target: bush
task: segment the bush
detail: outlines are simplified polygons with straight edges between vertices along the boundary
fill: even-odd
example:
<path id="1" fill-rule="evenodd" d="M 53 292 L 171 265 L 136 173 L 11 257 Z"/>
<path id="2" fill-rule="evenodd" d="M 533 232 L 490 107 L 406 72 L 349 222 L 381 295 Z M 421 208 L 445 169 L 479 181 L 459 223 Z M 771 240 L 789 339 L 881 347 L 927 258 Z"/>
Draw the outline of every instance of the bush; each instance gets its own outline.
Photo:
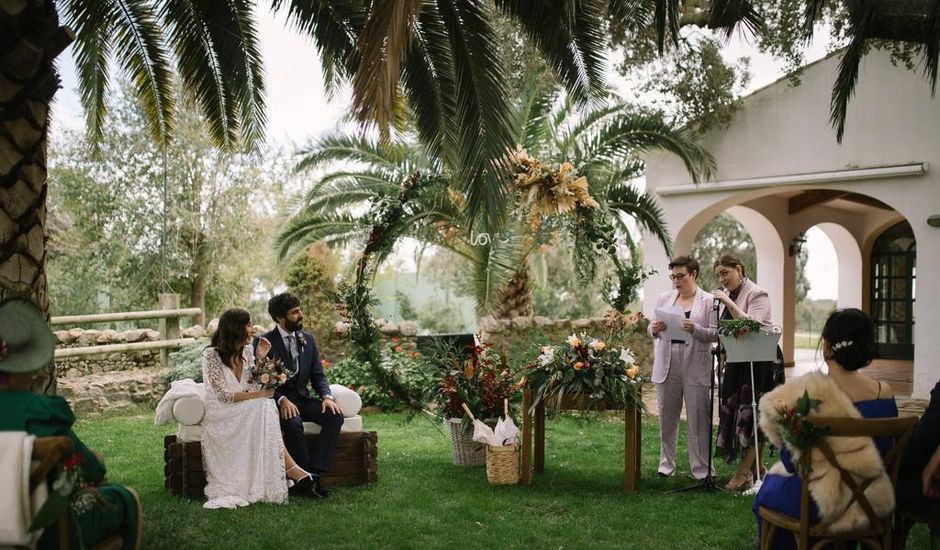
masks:
<path id="1" fill-rule="evenodd" d="M 167 382 L 168 384 L 174 381 L 190 378 L 197 382 L 202 382 L 202 372 L 201 368 L 203 351 L 209 343 L 205 340 L 197 340 L 196 342 L 186 345 L 179 350 L 170 354 L 169 359 L 171 369 L 167 376 Z"/>
<path id="2" fill-rule="evenodd" d="M 350 356 L 329 367 L 326 373 L 330 383 L 343 385 L 358 392 L 365 406 L 375 406 L 384 411 L 402 410 L 404 403 L 391 395 L 386 388 L 380 387 L 368 365 L 358 361 Z M 387 349 L 383 351 L 382 368 L 392 372 L 406 385 L 411 395 L 424 395 L 428 388 L 437 384 L 433 379 L 433 369 L 423 360 L 418 352 L 405 351 L 394 338 L 388 345 Z"/>

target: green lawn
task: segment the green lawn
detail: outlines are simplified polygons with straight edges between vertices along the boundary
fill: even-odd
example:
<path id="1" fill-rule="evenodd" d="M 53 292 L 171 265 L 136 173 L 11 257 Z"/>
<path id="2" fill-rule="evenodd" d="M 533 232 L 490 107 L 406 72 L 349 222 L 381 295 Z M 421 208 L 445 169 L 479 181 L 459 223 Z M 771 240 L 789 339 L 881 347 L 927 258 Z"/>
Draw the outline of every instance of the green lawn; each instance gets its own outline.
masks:
<path id="1" fill-rule="evenodd" d="M 337 489 L 328 501 L 293 500 L 286 506 L 257 504 L 238 510 L 203 510 L 199 501 L 176 498 L 163 489 L 162 437 L 174 428 L 153 426 L 151 412 L 141 411 L 124 415 L 80 421 L 76 429 L 85 442 L 106 456 L 110 479 L 136 488 L 145 508 L 144 548 L 377 548 L 562 548 L 607 547 L 613 548 L 746 549 L 756 546 L 756 529 L 748 498 L 733 494 L 698 491 L 670 494 L 664 491 L 690 484 L 682 436 L 680 440 L 680 476 L 668 480 L 654 476 L 658 457 L 658 431 L 654 418 L 644 424 L 641 490 L 631 495 L 622 491 L 623 426 L 610 418 L 590 421 L 566 416 L 547 422 L 546 474 L 536 477 L 532 486 L 492 487 L 487 484 L 484 468 L 463 468 L 450 464 L 450 440 L 423 418 L 406 424 L 402 415 L 370 415 L 365 418 L 366 427 L 379 433 L 379 482 L 373 485 Z M 908 548 L 927 548 L 926 528 L 916 527 Z M 730 476 L 731 466 L 719 463 L 719 480 L 723 482 Z"/>

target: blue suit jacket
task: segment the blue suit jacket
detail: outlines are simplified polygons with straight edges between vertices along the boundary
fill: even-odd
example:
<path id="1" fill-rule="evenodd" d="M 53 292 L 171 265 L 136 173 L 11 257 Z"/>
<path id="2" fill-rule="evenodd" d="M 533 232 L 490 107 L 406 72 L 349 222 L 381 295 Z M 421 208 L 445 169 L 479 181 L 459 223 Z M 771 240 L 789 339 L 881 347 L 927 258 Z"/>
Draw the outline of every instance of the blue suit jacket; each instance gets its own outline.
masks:
<path id="1" fill-rule="evenodd" d="M 320 398 L 331 395 L 329 384 L 324 372 L 314 337 L 310 332 L 300 331 L 306 341 L 304 345 L 298 342 L 298 373 L 283 385 L 275 390 L 274 400 L 278 400 L 283 395 L 296 404 L 304 400 Z M 290 353 L 285 344 L 277 327 L 262 336 L 272 344 L 269 356 L 281 359 L 284 364 L 289 364 L 291 360 Z M 312 398 L 309 385 L 313 387 L 317 395 Z M 257 346 L 257 340 L 254 345 Z"/>

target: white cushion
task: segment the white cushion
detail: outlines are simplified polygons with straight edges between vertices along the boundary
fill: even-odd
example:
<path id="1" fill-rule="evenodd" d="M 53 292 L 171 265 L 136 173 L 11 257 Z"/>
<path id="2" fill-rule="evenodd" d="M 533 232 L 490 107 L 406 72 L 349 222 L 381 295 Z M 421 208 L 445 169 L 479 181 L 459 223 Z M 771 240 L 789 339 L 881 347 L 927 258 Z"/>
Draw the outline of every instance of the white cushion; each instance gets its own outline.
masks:
<path id="1" fill-rule="evenodd" d="M 362 417 L 358 415 L 350 417 L 345 417 L 344 422 L 341 428 L 341 433 L 354 432 L 362 432 Z M 304 434 L 319 434 L 321 431 L 321 426 L 312 422 L 304 422 Z"/>
<path id="2" fill-rule="evenodd" d="M 203 419 L 205 412 L 205 405 L 202 399 L 192 396 L 187 396 L 177 399 L 172 408 L 174 418 L 182 425 L 191 426 L 199 424 Z"/>
<path id="3" fill-rule="evenodd" d="M 180 440 L 187 442 L 201 441 L 202 429 L 202 425 L 187 425 L 179 424 L 177 434 Z"/>
<path id="4" fill-rule="evenodd" d="M 362 407 L 362 400 L 358 393 L 344 386 L 337 384 L 331 384 L 330 389 L 332 396 L 343 412 L 344 417 L 348 418 L 353 417 L 358 415 Z"/>

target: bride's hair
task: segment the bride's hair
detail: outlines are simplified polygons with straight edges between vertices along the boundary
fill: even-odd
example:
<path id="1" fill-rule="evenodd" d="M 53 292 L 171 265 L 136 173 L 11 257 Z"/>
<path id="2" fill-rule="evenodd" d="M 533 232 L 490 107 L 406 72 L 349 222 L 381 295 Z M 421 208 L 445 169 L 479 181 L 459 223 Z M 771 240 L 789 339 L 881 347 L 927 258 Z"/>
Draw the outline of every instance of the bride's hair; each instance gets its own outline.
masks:
<path id="1" fill-rule="evenodd" d="M 220 317 L 217 329 L 211 340 L 211 346 L 215 348 L 223 363 L 228 366 L 233 357 L 239 356 L 242 351 L 241 343 L 246 339 L 246 327 L 250 322 L 250 315 L 245 309 L 233 308 L 224 312 Z"/>

